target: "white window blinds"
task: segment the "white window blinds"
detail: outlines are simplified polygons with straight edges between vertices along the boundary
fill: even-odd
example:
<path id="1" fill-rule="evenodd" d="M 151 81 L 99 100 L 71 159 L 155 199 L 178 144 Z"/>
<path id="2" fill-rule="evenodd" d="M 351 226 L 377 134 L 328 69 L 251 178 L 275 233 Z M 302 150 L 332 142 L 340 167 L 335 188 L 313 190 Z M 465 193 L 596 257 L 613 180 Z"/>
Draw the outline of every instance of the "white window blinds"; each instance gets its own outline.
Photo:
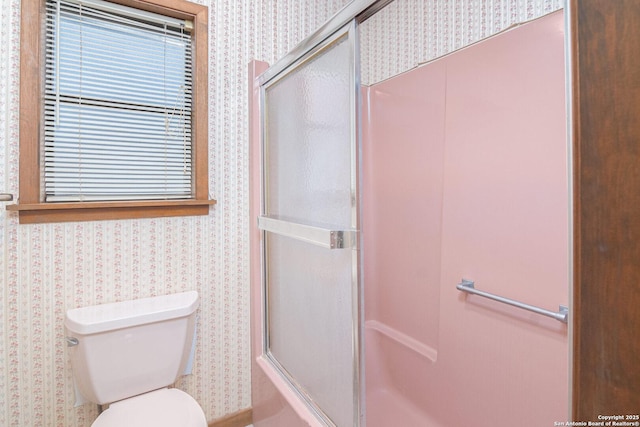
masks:
<path id="1" fill-rule="evenodd" d="M 47 0 L 44 155 L 44 197 L 47 202 L 115 200 L 192 199 L 191 107 L 192 103 L 192 57 L 191 38 L 182 21 L 97 0 Z"/>

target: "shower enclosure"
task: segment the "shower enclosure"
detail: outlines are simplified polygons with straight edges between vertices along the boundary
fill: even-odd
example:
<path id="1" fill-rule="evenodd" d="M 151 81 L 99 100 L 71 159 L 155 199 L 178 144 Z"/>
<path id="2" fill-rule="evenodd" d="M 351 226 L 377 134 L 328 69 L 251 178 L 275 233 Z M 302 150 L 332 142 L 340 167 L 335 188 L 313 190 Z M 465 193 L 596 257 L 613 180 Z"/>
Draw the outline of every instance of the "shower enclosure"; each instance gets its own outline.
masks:
<path id="1" fill-rule="evenodd" d="M 254 425 L 258 427 L 314 425 L 323 426 L 496 426 L 511 420 L 533 427 L 566 420 L 569 412 L 567 315 L 570 254 L 569 163 L 566 129 L 564 19 L 562 11 L 540 9 L 538 16 L 488 38 L 471 5 L 460 14 L 476 35 L 463 34 L 460 48 L 444 54 L 429 44 L 447 2 L 355 0 L 273 67 L 256 61 L 250 65 L 251 145 L 252 336 Z M 398 22 L 417 26 L 398 31 Z"/>
<path id="2" fill-rule="evenodd" d="M 355 24 L 350 24 L 298 59 L 283 72 L 268 72 L 261 77 L 264 106 L 264 128 L 262 212 L 258 217 L 258 227 L 263 230 L 264 272 L 263 281 L 265 304 L 264 358 L 316 413 L 319 418 L 341 425 L 351 425 L 359 420 L 359 304 L 361 300 L 359 281 L 359 239 L 357 133 L 355 118 L 357 107 L 355 45 Z M 321 366 L 327 369 L 308 369 Z"/>

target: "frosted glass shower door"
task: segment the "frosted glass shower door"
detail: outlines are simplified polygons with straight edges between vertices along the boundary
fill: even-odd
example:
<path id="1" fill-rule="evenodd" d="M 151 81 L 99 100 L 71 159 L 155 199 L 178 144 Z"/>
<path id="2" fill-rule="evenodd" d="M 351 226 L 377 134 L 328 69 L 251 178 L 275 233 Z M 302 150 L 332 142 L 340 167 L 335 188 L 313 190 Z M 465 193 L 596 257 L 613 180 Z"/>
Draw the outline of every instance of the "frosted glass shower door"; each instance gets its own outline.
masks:
<path id="1" fill-rule="evenodd" d="M 263 212 L 258 224 L 264 232 L 264 240 L 265 356 L 297 394 L 325 424 L 348 427 L 360 424 L 359 385 L 359 311 L 360 294 L 358 276 L 357 133 L 356 129 L 357 91 L 354 39 L 354 23 L 306 54 L 287 69 L 263 85 L 264 114 L 263 131 Z"/>

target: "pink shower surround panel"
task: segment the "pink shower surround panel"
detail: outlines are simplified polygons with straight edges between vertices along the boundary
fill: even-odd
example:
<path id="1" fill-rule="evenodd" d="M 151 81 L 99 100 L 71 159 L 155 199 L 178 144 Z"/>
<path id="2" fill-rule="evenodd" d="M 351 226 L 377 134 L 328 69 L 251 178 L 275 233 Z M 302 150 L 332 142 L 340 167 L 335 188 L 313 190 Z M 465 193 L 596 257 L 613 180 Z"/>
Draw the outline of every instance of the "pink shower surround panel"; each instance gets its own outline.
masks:
<path id="1" fill-rule="evenodd" d="M 428 427 L 507 425 L 513 419 L 521 426 L 539 427 L 568 417 L 568 356 L 567 327 L 562 323 L 519 309 L 459 292 L 455 286 L 462 278 L 474 280 L 479 289 L 553 310 L 560 304 L 567 305 L 569 268 L 569 194 L 566 132 L 563 13 L 557 12 L 374 86 L 366 94 L 370 111 L 363 147 L 366 356 L 368 426 L 417 425 Z"/>

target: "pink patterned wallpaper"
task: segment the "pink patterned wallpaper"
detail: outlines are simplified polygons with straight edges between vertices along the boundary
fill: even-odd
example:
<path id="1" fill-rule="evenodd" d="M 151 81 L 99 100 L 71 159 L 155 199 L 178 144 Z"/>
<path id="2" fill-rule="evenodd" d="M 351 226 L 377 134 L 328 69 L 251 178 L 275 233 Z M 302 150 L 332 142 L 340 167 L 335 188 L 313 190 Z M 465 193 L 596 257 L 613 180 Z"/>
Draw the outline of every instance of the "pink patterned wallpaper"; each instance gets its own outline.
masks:
<path id="1" fill-rule="evenodd" d="M 67 308 L 195 289 L 201 296 L 194 374 L 180 380 L 178 386 L 196 397 L 210 420 L 250 406 L 248 199 L 248 159 L 247 64 L 252 58 L 274 63 L 349 1 L 345 0 L 200 0 L 210 8 L 209 159 L 211 196 L 219 201 L 206 217 L 175 218 L 36 225 L 19 225 L 16 216 L 0 207 L 0 426 L 89 426 L 98 412 L 93 405 L 74 406 L 74 393 L 64 337 L 63 318 Z M 426 22 L 427 40 L 406 45 L 410 51 L 391 58 L 381 54 L 386 44 L 374 48 L 375 55 L 367 59 L 366 75 L 389 76 L 416 61 L 439 55 L 472 39 L 463 34 L 487 34 L 524 16 L 534 17 L 560 7 L 562 0 L 399 0 L 391 6 L 399 11 L 377 24 L 377 30 L 419 40 L 415 29 L 405 30 L 405 21 L 433 16 L 437 23 Z M 0 192 L 18 193 L 18 117 L 20 0 L 0 0 Z M 370 43 L 386 43 L 387 36 L 377 37 L 369 32 Z M 451 17 L 461 14 L 473 18 L 469 24 Z"/>

